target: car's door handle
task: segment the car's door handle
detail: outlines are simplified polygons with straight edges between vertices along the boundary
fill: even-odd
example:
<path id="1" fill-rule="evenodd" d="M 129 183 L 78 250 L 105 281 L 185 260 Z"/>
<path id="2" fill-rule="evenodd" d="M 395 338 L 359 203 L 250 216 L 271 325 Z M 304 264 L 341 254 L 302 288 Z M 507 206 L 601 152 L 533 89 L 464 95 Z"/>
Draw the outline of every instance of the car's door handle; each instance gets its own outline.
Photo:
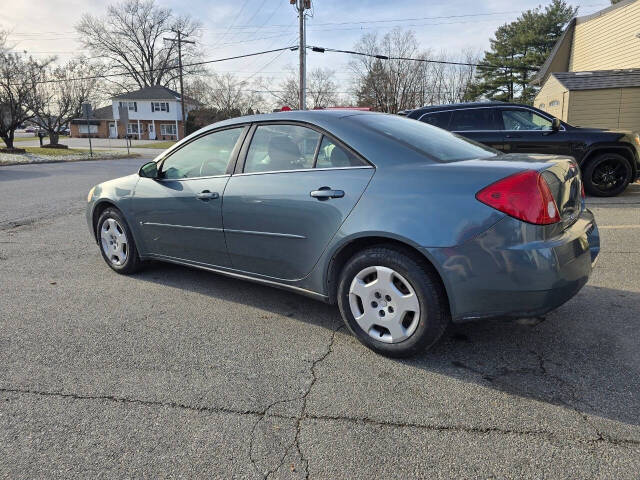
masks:
<path id="1" fill-rule="evenodd" d="M 211 192 L 207 190 L 204 191 L 196 194 L 196 198 L 201 199 L 199 200 L 207 201 L 213 199 L 218 199 L 220 195 L 216 192 Z"/>
<path id="2" fill-rule="evenodd" d="M 318 199 L 319 200 L 327 200 L 331 198 L 341 198 L 345 196 L 345 192 L 341 190 L 334 190 L 329 187 L 321 187 L 317 190 L 311 191 L 310 196 Z"/>
<path id="3" fill-rule="evenodd" d="M 523 136 L 520 134 L 506 134 L 506 138 L 520 138 Z"/>

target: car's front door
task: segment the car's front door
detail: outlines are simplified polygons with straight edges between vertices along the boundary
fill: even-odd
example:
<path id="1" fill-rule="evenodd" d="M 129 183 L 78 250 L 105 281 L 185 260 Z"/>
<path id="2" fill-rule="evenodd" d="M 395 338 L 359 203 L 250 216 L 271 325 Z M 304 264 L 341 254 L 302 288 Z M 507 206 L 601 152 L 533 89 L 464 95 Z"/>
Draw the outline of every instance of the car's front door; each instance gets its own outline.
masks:
<path id="1" fill-rule="evenodd" d="M 141 178 L 136 187 L 132 207 L 141 232 L 145 253 L 177 260 L 184 260 L 210 265 L 229 266 L 222 224 L 222 197 L 243 137 L 249 129 L 242 126 L 215 131 L 197 138 L 169 154 L 160 164 L 158 179 Z"/>
<path id="2" fill-rule="evenodd" d="M 310 273 L 328 244 L 359 199 L 375 171 L 371 166 L 334 138 L 302 125 L 265 123 L 255 126 L 250 143 L 245 142 L 238 164 L 242 170 L 231 177 L 224 194 L 223 209 L 225 235 L 233 269 L 280 279 L 293 280 L 302 278 Z"/>
<path id="3" fill-rule="evenodd" d="M 531 153 L 571 155 L 571 142 L 563 127 L 558 131 L 552 130 L 552 120 L 537 113 L 531 109 L 514 107 L 508 108 L 499 108 L 499 119 L 504 129 L 504 152 L 509 153 Z"/>
<path id="4" fill-rule="evenodd" d="M 498 150 L 504 150 L 504 137 L 498 122 L 497 111 L 495 108 L 487 107 L 480 107 L 478 108 L 459 109 L 451 111 L 451 117 L 448 128 L 449 130 Z"/>

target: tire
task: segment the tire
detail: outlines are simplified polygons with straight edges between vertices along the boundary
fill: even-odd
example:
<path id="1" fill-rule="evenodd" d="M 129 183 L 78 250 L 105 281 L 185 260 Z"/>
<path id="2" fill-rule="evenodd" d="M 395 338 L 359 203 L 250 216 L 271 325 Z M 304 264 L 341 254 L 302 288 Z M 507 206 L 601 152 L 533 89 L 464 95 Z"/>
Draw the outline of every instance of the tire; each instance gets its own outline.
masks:
<path id="1" fill-rule="evenodd" d="M 342 269 L 338 285 L 338 305 L 344 321 L 353 334 L 367 347 L 380 354 L 391 357 L 409 357 L 425 351 L 439 340 L 449 323 L 450 319 L 445 293 L 437 274 L 406 253 L 393 247 L 383 245 L 369 248 L 354 255 Z"/>
<path id="2" fill-rule="evenodd" d="M 585 189 L 590 195 L 601 197 L 610 197 L 615 196 L 623 192 L 631 181 L 633 173 L 631 165 L 627 159 L 623 156 L 615 153 L 603 153 L 588 161 L 585 169 L 583 178 Z"/>
<path id="3" fill-rule="evenodd" d="M 96 227 L 96 237 L 103 258 L 107 264 L 111 268 L 116 272 L 122 274 L 131 274 L 136 272 L 140 269 L 141 263 L 132 233 L 124 217 L 120 211 L 115 208 L 109 207 L 99 217 Z"/>

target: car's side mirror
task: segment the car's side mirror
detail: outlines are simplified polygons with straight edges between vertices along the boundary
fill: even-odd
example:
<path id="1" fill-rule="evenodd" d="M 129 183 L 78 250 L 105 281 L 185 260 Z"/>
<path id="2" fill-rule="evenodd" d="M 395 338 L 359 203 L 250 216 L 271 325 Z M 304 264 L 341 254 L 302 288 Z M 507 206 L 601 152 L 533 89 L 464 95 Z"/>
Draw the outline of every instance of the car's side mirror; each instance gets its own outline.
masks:
<path id="1" fill-rule="evenodd" d="M 554 117 L 552 121 L 552 126 L 551 124 L 552 130 L 556 132 L 560 130 L 561 126 L 561 123 L 559 119 Z"/>
<path id="2" fill-rule="evenodd" d="M 152 161 L 143 165 L 139 170 L 139 176 L 145 178 L 150 178 L 154 179 L 158 178 L 158 167 L 156 162 Z"/>

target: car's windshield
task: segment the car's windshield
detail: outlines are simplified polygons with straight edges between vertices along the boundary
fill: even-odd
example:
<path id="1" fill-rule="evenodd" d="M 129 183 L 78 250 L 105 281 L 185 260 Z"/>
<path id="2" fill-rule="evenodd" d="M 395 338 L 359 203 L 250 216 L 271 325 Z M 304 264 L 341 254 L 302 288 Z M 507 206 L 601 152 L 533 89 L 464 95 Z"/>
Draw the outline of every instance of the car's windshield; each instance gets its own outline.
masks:
<path id="1" fill-rule="evenodd" d="M 439 162 L 451 162 L 479 158 L 493 157 L 500 154 L 500 152 L 452 133 L 416 120 L 394 115 L 356 115 L 351 118 L 365 126 L 389 138 L 402 143 L 418 151 Z"/>

